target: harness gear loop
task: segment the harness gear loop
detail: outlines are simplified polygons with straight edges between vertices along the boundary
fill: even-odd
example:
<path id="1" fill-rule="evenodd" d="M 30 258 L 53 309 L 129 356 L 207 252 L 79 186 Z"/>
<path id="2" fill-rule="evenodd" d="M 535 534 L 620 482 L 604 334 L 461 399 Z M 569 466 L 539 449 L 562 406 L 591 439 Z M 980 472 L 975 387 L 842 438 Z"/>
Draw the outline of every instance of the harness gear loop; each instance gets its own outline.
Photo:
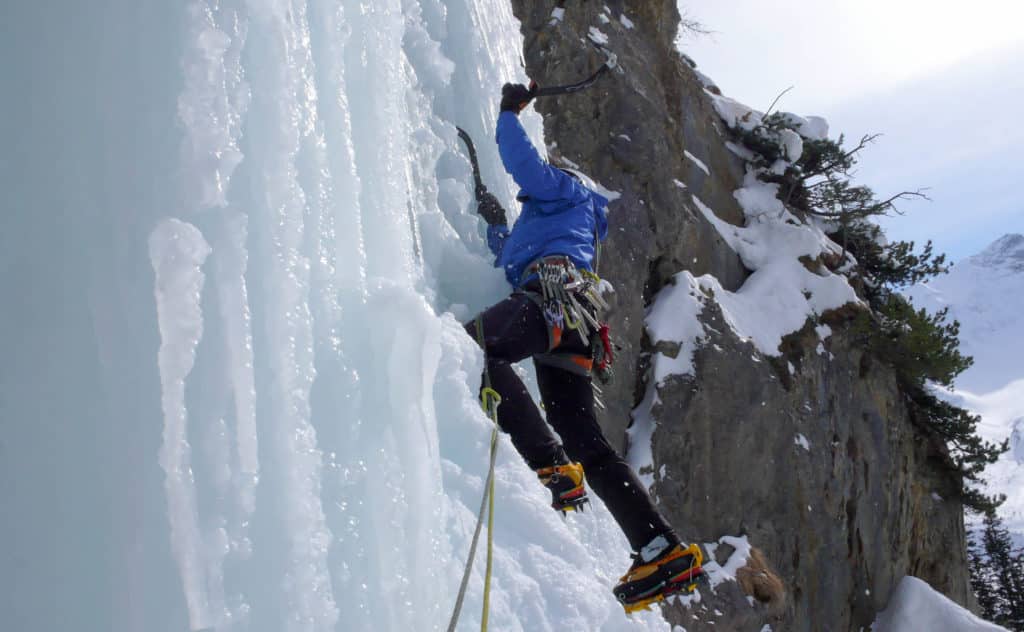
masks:
<path id="1" fill-rule="evenodd" d="M 487 557 L 484 578 L 484 587 L 481 626 L 481 632 L 486 632 L 489 618 L 489 601 L 493 556 L 493 534 L 495 470 L 498 436 L 497 409 L 501 402 L 501 396 L 492 388 L 486 361 L 486 348 L 481 317 L 477 316 L 475 323 L 478 344 L 484 352 L 485 358 L 482 387 L 480 396 L 481 406 L 493 423 L 490 441 L 489 468 L 475 528 L 466 564 L 455 604 L 447 631 L 454 632 L 456 627 L 464 600 L 486 509 L 488 513 Z"/>
<path id="2" fill-rule="evenodd" d="M 520 290 L 540 306 L 549 329 L 549 347 L 547 353 L 534 356 L 537 362 L 581 375 L 596 374 L 600 381 L 607 383 L 612 377 L 611 365 L 614 360 L 608 325 L 600 320 L 599 314 L 609 307 L 600 292 L 602 281 L 597 274 L 589 270 L 579 270 L 568 257 L 557 255 L 540 258 L 524 268 L 521 281 L 527 288 Z M 565 330 L 576 331 L 589 348 L 586 354 L 559 351 Z M 535 277 L 535 284 L 530 280 Z"/>

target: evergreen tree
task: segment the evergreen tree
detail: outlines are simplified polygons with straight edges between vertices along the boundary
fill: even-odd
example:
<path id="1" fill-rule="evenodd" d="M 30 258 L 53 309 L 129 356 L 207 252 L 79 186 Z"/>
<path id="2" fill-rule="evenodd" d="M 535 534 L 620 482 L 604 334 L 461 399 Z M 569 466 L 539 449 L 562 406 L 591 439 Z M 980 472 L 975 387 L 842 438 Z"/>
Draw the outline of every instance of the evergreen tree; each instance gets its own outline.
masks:
<path id="1" fill-rule="evenodd" d="M 847 275 L 854 288 L 872 309 L 858 318 L 855 328 L 863 336 L 869 353 L 894 369 L 914 422 L 943 439 L 949 450 L 948 466 L 960 476 L 960 497 L 965 506 L 980 512 L 992 511 L 1003 499 L 984 495 L 969 485 L 977 481 L 982 470 L 1008 448 L 1008 444 L 997 445 L 982 440 L 975 432 L 979 418 L 967 411 L 938 399 L 929 389 L 930 383 L 950 387 L 956 377 L 974 362 L 959 352 L 959 322 L 947 322 L 947 310 L 932 315 L 916 309 L 899 293 L 902 288 L 948 271 L 944 255 L 934 253 L 929 241 L 919 253 L 912 242 L 887 243 L 871 217 L 897 212 L 895 202 L 912 197 L 926 198 L 921 190 L 901 192 L 880 200 L 869 187 L 853 184 L 853 171 L 861 151 L 878 137 L 866 134 L 852 149 L 844 149 L 842 136 L 837 140 L 802 138 L 802 144 L 793 142 L 800 120 L 784 113 L 767 114 L 754 129 L 736 131 L 740 141 L 755 154 L 752 162 L 762 180 L 779 184 L 779 198 L 794 212 L 826 219 L 832 228 L 829 237 L 844 248 L 841 256 L 827 264 L 834 270 Z M 802 147 L 800 156 L 791 156 L 786 153 L 796 146 Z"/>
<path id="2" fill-rule="evenodd" d="M 997 617 L 1000 603 L 996 587 L 996 580 L 990 567 L 978 534 L 972 531 L 968 533 L 967 559 L 970 576 L 970 582 L 972 590 L 976 598 L 983 618 L 992 621 Z"/>
<path id="3" fill-rule="evenodd" d="M 1017 632 L 1024 632 L 1024 552 L 1013 549 L 1012 539 L 995 512 L 988 512 L 985 517 L 982 537 L 988 574 L 995 597 L 994 612 L 992 620 Z"/>

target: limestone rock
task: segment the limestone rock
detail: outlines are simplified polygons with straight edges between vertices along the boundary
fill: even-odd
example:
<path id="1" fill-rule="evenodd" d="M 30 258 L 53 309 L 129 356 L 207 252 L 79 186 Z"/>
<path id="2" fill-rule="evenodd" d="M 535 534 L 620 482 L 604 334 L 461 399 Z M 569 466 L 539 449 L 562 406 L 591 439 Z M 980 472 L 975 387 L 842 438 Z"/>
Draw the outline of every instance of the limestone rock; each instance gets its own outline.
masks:
<path id="1" fill-rule="evenodd" d="M 797 333 L 784 343 L 786 357 L 765 357 L 732 333 L 713 305 L 701 316 L 711 336 L 695 355 L 696 376 L 673 377 L 660 387 L 653 444 L 655 497 L 680 534 L 691 541 L 713 542 L 723 535 L 744 535 L 763 552 L 740 581 L 721 584 L 695 605 L 664 605 L 665 618 L 690 630 L 760 630 L 764 623 L 788 631 L 856 630 L 869 625 L 903 575 L 915 575 L 961 604 L 969 601 L 962 508 L 955 498 L 957 483 L 939 466 L 945 451 L 910 423 L 892 373 L 865 358 L 838 313 L 824 354 L 816 351 L 818 338 Z M 726 290 L 739 289 L 748 275 L 740 260 L 694 205 L 695 195 L 728 223 L 742 225 L 743 213 L 732 193 L 742 185 L 745 164 L 726 147 L 727 131 L 712 107 L 704 78 L 674 49 L 679 14 L 674 0 L 585 2 L 512 0 L 513 9 L 522 23 L 527 74 L 542 86 L 576 82 L 593 72 L 604 58 L 587 40 L 594 28 L 617 55 L 620 67 L 583 92 L 536 101 L 555 162 L 573 163 L 622 196 L 611 205 L 609 236 L 599 272 L 615 286 L 609 318 L 617 345 L 616 382 L 604 391 L 608 408 L 600 421 L 612 442 L 624 448 L 626 428 L 647 387 L 644 312 L 652 297 L 679 271 L 714 275 Z M 550 20 L 555 7 L 565 8 L 562 20 Z M 769 604 L 745 594 L 742 585 Z"/>

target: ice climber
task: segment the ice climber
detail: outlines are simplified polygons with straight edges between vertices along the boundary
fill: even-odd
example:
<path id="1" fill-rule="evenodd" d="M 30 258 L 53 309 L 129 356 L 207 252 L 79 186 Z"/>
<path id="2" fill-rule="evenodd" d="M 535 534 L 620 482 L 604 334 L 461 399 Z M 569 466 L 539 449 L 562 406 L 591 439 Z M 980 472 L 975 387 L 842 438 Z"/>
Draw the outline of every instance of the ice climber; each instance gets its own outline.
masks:
<path id="1" fill-rule="evenodd" d="M 517 199 L 522 205 L 521 213 L 510 231 L 503 206 L 483 187 L 478 192 L 478 212 L 487 223 L 488 244 L 515 291 L 468 323 L 465 330 L 484 347 L 486 362 L 485 378 L 501 397 L 496 419 L 529 466 L 537 472 L 541 483 L 552 492 L 552 507 L 563 512 L 580 509 L 587 500 L 583 474 L 614 516 L 634 551 L 634 562 L 613 591 L 629 612 L 676 592 L 691 590 L 701 572 L 701 551 L 694 545 L 684 546 L 654 505 L 637 475 L 605 439 L 595 417 L 591 373 L 599 366 L 604 369 L 610 353 L 607 331 L 596 318 L 602 302 L 594 269 L 598 246 L 608 233 L 607 201 L 585 176 L 547 165 L 531 142 L 517 117 L 533 98 L 533 91 L 518 83 L 503 86 L 496 136 L 502 164 L 520 188 Z M 511 364 L 532 357 L 547 420 L 543 418 Z"/>

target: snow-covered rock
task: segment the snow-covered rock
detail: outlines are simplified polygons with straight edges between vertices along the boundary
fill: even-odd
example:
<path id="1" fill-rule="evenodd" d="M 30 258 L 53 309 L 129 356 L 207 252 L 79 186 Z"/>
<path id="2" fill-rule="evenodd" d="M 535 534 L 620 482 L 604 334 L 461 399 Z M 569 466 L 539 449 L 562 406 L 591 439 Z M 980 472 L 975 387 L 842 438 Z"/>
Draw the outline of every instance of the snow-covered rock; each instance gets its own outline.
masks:
<path id="1" fill-rule="evenodd" d="M 931 588 L 926 582 L 911 576 L 906 576 L 899 583 L 890 600 L 888 607 L 879 614 L 872 628 L 873 632 L 1007 632 L 1005 628 L 983 620 Z"/>

